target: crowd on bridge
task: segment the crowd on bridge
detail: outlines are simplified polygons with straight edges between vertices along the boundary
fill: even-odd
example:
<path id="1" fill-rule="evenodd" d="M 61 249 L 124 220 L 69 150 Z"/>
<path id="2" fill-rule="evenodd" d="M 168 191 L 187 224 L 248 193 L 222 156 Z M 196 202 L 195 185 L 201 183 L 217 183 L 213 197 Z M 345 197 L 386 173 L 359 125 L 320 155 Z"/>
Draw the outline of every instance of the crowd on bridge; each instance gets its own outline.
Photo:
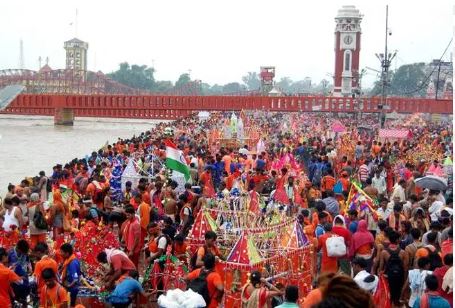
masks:
<path id="1" fill-rule="evenodd" d="M 203 243 L 190 250 L 189 235 L 198 214 L 206 208 L 217 208 L 217 200 L 230 200 L 241 195 L 249 196 L 248 211 L 262 218 L 272 211 L 283 217 L 296 220 L 303 230 L 306 244 L 313 252 L 311 261 L 312 285 L 305 294 L 299 286 L 283 284 L 263 270 L 251 270 L 241 292 L 241 306 L 249 307 L 452 307 L 453 218 L 452 127 L 447 123 L 436 124 L 423 119 L 403 125 L 406 121 L 385 124 L 391 129 L 408 131 L 405 138 L 381 138 L 377 117 L 365 115 L 359 119 L 320 114 L 254 112 L 237 114 L 235 122 L 231 113 L 214 113 L 202 120 L 195 115 L 168 123 L 159 123 L 151 130 L 129 139 L 120 139 L 83 158 L 54 166 L 51 175 L 41 171 L 38 176 L 8 186 L 8 192 L 3 198 L 1 211 L 0 270 L 0 300 L 5 306 L 68 307 L 106 305 L 120 307 L 153 305 L 164 294 L 159 282 L 151 282 L 151 265 L 158 263 L 163 268 L 163 259 L 172 256 L 185 266 L 181 281 L 174 283 L 185 290 L 185 285 L 202 296 L 208 307 L 223 306 L 226 283 L 216 265 L 228 258 L 217 242 L 220 232 L 206 231 Z M 239 136 L 239 121 L 246 127 L 259 127 L 260 134 L 253 144 L 244 142 L 249 136 Z M 169 148 L 181 154 L 180 164 L 186 167 L 181 178 L 167 155 Z M 126 178 L 124 170 L 133 167 L 136 175 Z M 92 292 L 98 298 L 90 303 L 87 299 Z"/>

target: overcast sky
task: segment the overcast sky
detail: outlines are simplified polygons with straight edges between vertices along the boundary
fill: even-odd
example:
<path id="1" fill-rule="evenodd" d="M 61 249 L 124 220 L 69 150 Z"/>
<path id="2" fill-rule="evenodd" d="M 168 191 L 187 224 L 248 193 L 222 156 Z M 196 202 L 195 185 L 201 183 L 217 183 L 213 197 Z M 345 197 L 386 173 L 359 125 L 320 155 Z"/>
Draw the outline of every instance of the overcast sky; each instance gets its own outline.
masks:
<path id="1" fill-rule="evenodd" d="M 19 0 L 9 1 L 0 1 L 0 69 L 19 67 L 19 41 L 23 38 L 25 68 L 36 70 L 38 66 L 38 57 L 49 58 L 51 68 L 65 68 L 63 42 L 76 36 L 74 23 L 77 7 L 78 15 L 77 37 L 89 43 L 88 66 L 89 70 L 100 70 L 106 73 L 115 70 L 120 62 L 126 61 L 137 64 L 155 65 L 157 79 L 175 81 L 181 73 L 191 71 L 191 77 L 212 84 L 223 84 L 233 81 L 241 82 L 241 77 L 248 71 L 258 71 L 261 65 L 276 65 L 277 80 L 286 75 L 295 81 L 310 76 L 315 83 L 324 78 L 329 79 L 334 69 L 334 18 L 342 5 L 351 4 L 356 5 L 363 15 L 360 66 L 379 69 L 379 62 L 374 54 L 384 50 L 385 14 L 386 1 L 379 0 L 319 1 L 293 0 L 274 1 L 264 0 L 134 0 L 127 1 L 83 0 L 74 1 L 50 0 L 29 1 Z M 440 57 L 454 33 L 454 7 L 451 0 L 402 0 L 389 2 L 389 27 L 393 31 L 389 41 L 390 50 L 398 50 L 398 55 L 392 67 L 415 62 L 427 62 Z M 364 80 L 364 85 L 368 86 L 377 76 L 370 70 Z M 449 61 L 452 46 L 444 58 Z"/>

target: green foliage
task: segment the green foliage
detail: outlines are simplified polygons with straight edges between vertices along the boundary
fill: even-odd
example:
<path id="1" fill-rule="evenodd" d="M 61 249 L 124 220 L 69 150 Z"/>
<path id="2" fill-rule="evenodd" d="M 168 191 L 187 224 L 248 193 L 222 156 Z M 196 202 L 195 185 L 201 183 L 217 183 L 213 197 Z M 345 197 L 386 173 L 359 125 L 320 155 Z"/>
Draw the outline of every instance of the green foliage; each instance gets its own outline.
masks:
<path id="1" fill-rule="evenodd" d="M 130 66 L 127 62 L 123 62 L 125 63 L 120 63 L 119 70 L 107 75 L 112 79 L 118 82 L 136 89 L 149 90 L 149 91 L 153 90 L 155 84 L 154 75 L 154 69 L 145 65 L 134 65 Z"/>
<path id="2" fill-rule="evenodd" d="M 292 89 L 293 81 L 288 77 L 282 77 L 279 82 L 276 83 L 276 85 L 282 92 L 286 93 L 290 93 L 292 92 L 291 87 Z"/>
<path id="3" fill-rule="evenodd" d="M 175 85 L 176 88 L 180 88 L 184 86 L 190 82 L 191 80 L 190 75 L 188 73 L 185 73 L 181 74 Z"/>
<path id="4" fill-rule="evenodd" d="M 387 89 L 388 95 L 414 97 L 425 97 L 428 83 L 423 84 L 425 81 L 425 63 L 414 63 L 400 66 L 396 71 L 389 71 L 389 85 Z M 378 96 L 382 95 L 382 84 L 381 80 L 377 80 L 369 93 L 370 96 Z"/>
<path id="5" fill-rule="evenodd" d="M 174 87 L 173 83 L 170 81 L 156 81 L 155 85 L 154 90 L 153 92 L 162 93 L 169 93 L 173 91 Z"/>
<path id="6" fill-rule="evenodd" d="M 259 90 L 261 86 L 261 82 L 259 76 L 256 72 L 248 72 L 247 75 L 243 76 L 242 79 L 243 82 L 246 86 L 249 91 Z"/>
<path id="7" fill-rule="evenodd" d="M 182 73 L 174 84 L 170 81 L 157 81 L 154 77 L 154 69 L 145 65 L 131 65 L 126 62 L 119 64 L 118 70 L 107 75 L 117 82 L 133 88 L 149 91 L 155 93 L 185 95 L 212 95 L 235 94 L 247 91 L 252 91 L 259 90 L 261 85 L 260 81 L 259 74 L 255 72 L 249 72 L 242 78 L 243 84 L 237 82 L 233 82 L 222 85 L 216 84 L 212 85 L 198 81 L 192 80 L 188 73 Z M 294 82 L 288 77 L 284 77 L 275 85 L 286 94 L 309 93 L 317 92 L 318 93 L 328 93 L 331 87 L 328 81 L 323 80 L 318 86 L 314 87 L 309 83 L 307 79 Z"/>
<path id="8" fill-rule="evenodd" d="M 202 95 L 219 95 L 223 93 L 223 86 L 216 84 L 212 86 L 210 84 L 206 83 L 202 83 L 201 85 L 201 89 Z"/>
<path id="9" fill-rule="evenodd" d="M 246 91 L 246 87 L 237 82 L 231 82 L 233 83 L 229 83 L 223 86 L 223 93 L 228 94 L 233 94 Z"/>
<path id="10" fill-rule="evenodd" d="M 402 96 L 417 96 L 421 97 L 425 96 L 427 88 L 427 84 L 424 85 L 422 84 L 425 80 L 425 63 L 416 63 L 414 64 L 404 65 L 399 67 L 397 71 L 393 75 L 391 80 L 390 93 L 391 95 Z"/>

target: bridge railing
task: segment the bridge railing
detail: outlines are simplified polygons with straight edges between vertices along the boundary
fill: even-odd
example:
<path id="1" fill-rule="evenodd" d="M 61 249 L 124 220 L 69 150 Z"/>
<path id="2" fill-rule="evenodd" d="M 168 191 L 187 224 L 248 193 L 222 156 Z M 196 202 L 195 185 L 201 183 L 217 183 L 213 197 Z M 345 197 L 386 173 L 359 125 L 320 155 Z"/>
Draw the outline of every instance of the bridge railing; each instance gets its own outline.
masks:
<path id="1" fill-rule="evenodd" d="M 73 108 L 75 116 L 90 117 L 144 118 L 155 118 L 174 119 L 202 110 L 217 111 L 250 110 L 263 110 L 289 112 L 333 112 L 350 113 L 354 112 L 371 113 L 379 112 L 378 106 L 381 102 L 380 98 L 363 98 L 359 99 L 317 96 L 293 97 L 289 96 L 283 97 L 239 96 L 167 96 L 113 95 L 63 95 L 41 94 L 19 94 L 2 113 L 48 115 L 53 115 L 55 108 Z M 434 113 L 449 114 L 453 113 L 453 105 L 451 100 L 418 99 L 414 98 L 390 97 L 387 101 L 385 112 L 410 113 Z"/>

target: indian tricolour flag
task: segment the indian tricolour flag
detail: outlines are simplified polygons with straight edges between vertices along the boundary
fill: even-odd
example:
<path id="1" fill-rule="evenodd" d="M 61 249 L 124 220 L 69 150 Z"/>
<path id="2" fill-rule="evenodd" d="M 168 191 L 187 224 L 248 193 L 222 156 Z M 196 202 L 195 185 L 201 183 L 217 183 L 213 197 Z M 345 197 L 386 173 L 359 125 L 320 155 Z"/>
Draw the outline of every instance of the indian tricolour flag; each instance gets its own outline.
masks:
<path id="1" fill-rule="evenodd" d="M 179 172 L 183 174 L 187 182 L 190 178 L 189 168 L 182 153 L 170 139 L 166 139 L 165 141 L 166 151 L 166 167 L 177 172 Z"/>

